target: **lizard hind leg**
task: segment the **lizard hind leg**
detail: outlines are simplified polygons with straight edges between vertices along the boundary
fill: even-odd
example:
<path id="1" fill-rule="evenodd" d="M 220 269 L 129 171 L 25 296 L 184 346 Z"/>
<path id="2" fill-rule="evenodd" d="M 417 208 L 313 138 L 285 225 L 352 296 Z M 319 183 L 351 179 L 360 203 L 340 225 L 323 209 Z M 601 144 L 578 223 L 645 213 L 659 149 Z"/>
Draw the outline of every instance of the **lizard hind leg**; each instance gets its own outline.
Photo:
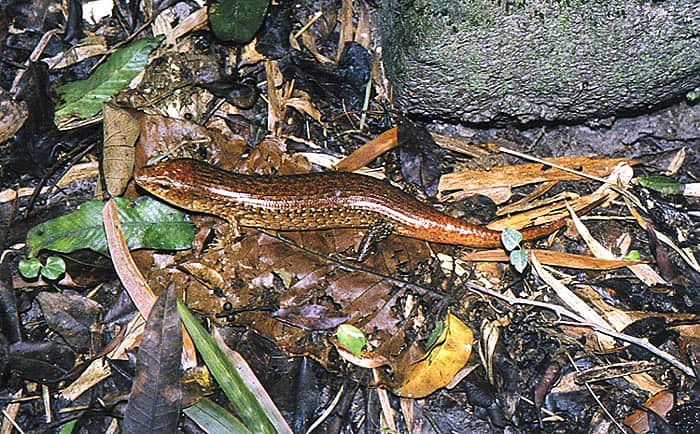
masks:
<path id="1" fill-rule="evenodd" d="M 227 219 L 225 225 L 217 225 L 215 228 L 216 239 L 212 245 L 212 249 L 219 250 L 232 245 L 239 241 L 241 236 L 240 227 L 236 219 Z"/>
<path id="2" fill-rule="evenodd" d="M 394 227 L 392 223 L 384 220 L 381 220 L 371 225 L 364 236 L 357 250 L 356 261 L 362 262 L 372 255 L 378 243 L 388 238 L 392 234 Z"/>

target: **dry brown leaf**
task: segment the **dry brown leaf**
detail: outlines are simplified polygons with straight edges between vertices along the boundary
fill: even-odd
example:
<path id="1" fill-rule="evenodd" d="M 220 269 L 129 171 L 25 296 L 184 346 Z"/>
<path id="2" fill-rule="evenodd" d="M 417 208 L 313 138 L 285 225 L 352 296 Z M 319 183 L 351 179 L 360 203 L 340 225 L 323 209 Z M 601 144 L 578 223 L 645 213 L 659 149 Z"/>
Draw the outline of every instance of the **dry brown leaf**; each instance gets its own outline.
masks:
<path id="1" fill-rule="evenodd" d="M 387 431 L 393 433 L 398 432 L 395 422 L 395 413 L 391 404 L 388 393 L 385 389 L 379 388 L 376 391 L 380 404 L 382 410 L 380 420 L 381 431 Z M 379 381 L 380 375 L 379 371 L 376 369 L 372 370 L 374 381 Z"/>
<path id="2" fill-rule="evenodd" d="M 295 92 L 298 96 L 291 98 L 286 99 L 285 104 L 287 107 L 291 107 L 295 109 L 301 113 L 309 116 L 322 125 L 321 113 L 314 105 L 310 97 L 306 92 L 300 91 Z"/>
<path id="3" fill-rule="evenodd" d="M 608 195 L 604 193 L 594 193 L 566 202 L 562 201 L 549 205 L 523 212 L 504 218 L 490 222 L 487 227 L 494 230 L 502 230 L 506 228 L 519 229 L 531 226 L 536 226 L 558 221 L 565 219 L 569 216 L 567 209 L 567 204 L 579 214 L 585 213 L 601 204 L 607 200 Z"/>
<path id="4" fill-rule="evenodd" d="M 149 281 L 154 287 L 161 288 L 173 282 L 186 290 L 187 305 L 209 317 L 226 315 L 225 304 L 230 303 L 231 311 L 253 309 L 224 318 L 229 324 L 249 326 L 258 333 L 273 340 L 288 354 L 310 354 L 326 365 L 329 345 L 322 342 L 309 344 L 309 331 L 292 325 L 296 322 L 315 328 L 314 324 L 324 324 L 340 318 L 360 328 L 376 342 L 376 357 L 385 357 L 396 352 L 394 338 L 403 336 L 399 327 L 402 323 L 400 303 L 405 301 L 408 291 L 380 277 L 417 269 L 419 262 L 429 258 L 430 253 L 425 243 L 401 237 L 393 237 L 379 244 L 377 253 L 362 264 L 363 268 L 378 271 L 381 275 L 344 269 L 330 262 L 324 258 L 351 253 L 358 244 L 363 234 L 357 230 L 314 231 L 295 233 L 284 232 L 283 235 L 311 252 L 304 251 L 254 230 L 243 230 L 241 241 L 218 250 L 210 249 L 199 255 L 189 252 L 178 255 L 181 265 L 195 262 L 215 271 L 228 284 L 215 295 L 213 290 L 176 269 L 151 271 Z M 268 310 L 263 311 L 255 310 L 256 306 L 296 312 L 293 320 L 273 318 Z M 332 307 L 327 318 L 316 315 L 313 305 Z"/>
<path id="5" fill-rule="evenodd" d="M 207 27 L 208 23 L 208 8 L 201 8 L 194 11 L 184 19 L 180 21 L 173 31 L 173 35 L 175 39 L 181 38 L 181 37 L 194 31 L 201 30 Z"/>
<path id="6" fill-rule="evenodd" d="M 609 323 L 598 313 L 572 291 L 559 281 L 550 273 L 546 271 L 538 260 L 536 255 L 531 255 L 531 263 L 534 269 L 537 273 L 552 289 L 563 302 L 566 305 L 574 312 L 580 316 L 586 321 L 607 329 L 614 329 L 614 327 Z M 603 348 L 608 349 L 614 348 L 616 344 L 614 339 L 608 336 L 599 333 L 597 337 Z"/>
<path id="7" fill-rule="evenodd" d="M 634 322 L 634 319 L 630 316 L 628 312 L 617 308 L 607 303 L 603 297 L 589 285 L 576 285 L 576 293 L 583 297 L 602 314 L 615 330 L 623 330 L 632 323 Z"/>
<path id="8" fill-rule="evenodd" d="M 674 156 L 672 160 L 669 164 L 664 174 L 666 176 L 673 176 L 679 171 L 682 166 L 687 154 L 687 148 L 682 146 Z"/>
<path id="9" fill-rule="evenodd" d="M 69 49 L 54 56 L 49 58 L 43 58 L 42 61 L 46 63 L 50 69 L 59 69 L 71 66 L 91 57 L 102 55 L 107 53 L 107 45 L 105 36 L 101 35 L 92 35 Z"/>
<path id="10" fill-rule="evenodd" d="M 567 203 L 567 208 L 578 232 L 592 253 L 597 257 L 608 259 L 616 259 L 614 255 L 594 238 L 592 236 L 584 224 L 580 220 L 573 209 Z M 649 265 L 643 264 L 627 266 L 634 274 L 648 285 L 661 284 L 666 284 L 665 280 L 654 271 Z"/>
<path id="11" fill-rule="evenodd" d="M 537 200 L 537 198 L 544 194 L 558 184 L 558 181 L 550 181 L 538 185 L 533 191 L 517 201 L 499 208 L 496 213 L 497 216 L 501 216 L 524 211 L 536 208 L 558 202 L 562 200 L 574 200 L 580 196 L 570 192 L 563 192 L 545 199 Z"/>
<path id="12" fill-rule="evenodd" d="M 303 32 L 301 35 L 302 43 L 317 61 L 322 64 L 329 64 L 334 62 L 333 60 L 321 54 L 318 50 L 315 40 L 314 36 L 309 32 Z"/>
<path id="13" fill-rule="evenodd" d="M 358 16 L 357 27 L 355 31 L 354 41 L 363 46 L 366 50 L 370 50 L 371 38 L 371 33 L 369 13 L 366 5 L 363 1 L 358 3 L 359 9 Z"/>
<path id="14" fill-rule="evenodd" d="M 236 167 L 236 172 L 250 174 L 274 174 L 285 175 L 301 173 L 308 173 L 311 169 L 311 165 L 307 160 L 296 155 L 290 155 L 286 153 L 286 146 L 284 141 L 273 136 L 267 136 L 248 154 L 247 158 Z"/>
<path id="15" fill-rule="evenodd" d="M 139 121 L 132 111 L 120 108 L 111 103 L 104 103 L 103 108 L 103 135 L 104 139 L 103 160 L 103 169 L 107 190 L 111 196 L 121 196 L 125 191 L 133 172 L 135 160 L 135 146 L 140 133 L 140 126 Z"/>
<path id="16" fill-rule="evenodd" d="M 69 401 L 73 401 L 79 397 L 86 391 L 111 375 L 110 363 L 103 356 L 92 361 L 76 380 L 61 391 L 60 397 Z M 107 358 L 114 359 L 127 359 L 126 350 L 134 347 L 137 343 L 143 331 L 145 325 L 145 321 L 142 316 L 136 315 L 127 325 L 127 330 L 122 341 L 107 356 Z"/>
<path id="17" fill-rule="evenodd" d="M 483 168 L 486 170 L 493 167 L 490 162 L 497 160 L 502 166 L 506 164 L 505 158 L 499 153 L 498 146 L 494 144 L 474 144 L 467 138 L 456 136 L 450 136 L 432 132 L 430 134 L 436 144 L 443 148 L 451 151 L 469 156 L 473 159 L 486 164 Z"/>
<path id="18" fill-rule="evenodd" d="M 283 78 L 276 61 L 270 60 L 265 60 L 265 67 L 267 86 L 268 110 L 268 120 L 267 125 L 268 131 L 272 132 L 275 136 L 280 136 L 282 124 L 286 116 L 286 107 L 283 100 L 284 98 L 282 94 L 276 87 L 280 86 Z"/>
<path id="19" fill-rule="evenodd" d="M 663 417 L 674 407 L 674 398 L 673 394 L 667 390 L 662 390 L 645 401 L 644 406 L 648 408 Z M 649 432 L 649 427 L 647 415 L 647 412 L 641 409 L 638 409 L 624 419 L 624 424 L 631 428 L 635 433 L 640 434 Z"/>
<path id="20" fill-rule="evenodd" d="M 161 158 L 166 154 L 169 158 L 186 157 L 190 158 L 205 155 L 208 162 L 226 169 L 230 168 L 237 163 L 247 146 L 245 140 L 239 137 L 226 137 L 218 130 L 204 127 L 194 122 L 162 116 L 157 114 L 147 114 L 140 112 L 136 112 L 140 123 L 140 134 L 136 152 L 136 168 L 142 167 L 154 158 Z"/>
<path id="21" fill-rule="evenodd" d="M 414 432 L 415 416 L 415 399 L 400 398 L 400 405 L 403 417 L 406 422 L 407 432 L 412 433 Z"/>
<path id="22" fill-rule="evenodd" d="M 532 256 L 531 261 L 533 267 L 541 278 L 556 292 L 557 296 L 575 312 L 586 321 L 604 328 L 619 331 L 616 327 L 616 324 L 612 324 L 591 307 L 579 297 L 553 277 L 550 273 L 545 270 L 537 260 L 536 256 Z M 644 390 L 655 393 L 663 388 L 653 378 L 646 374 L 630 374 L 626 378 L 630 383 Z M 611 349 L 615 347 L 615 340 L 609 336 L 600 333 L 596 333 L 597 340 L 603 348 Z"/>
<path id="23" fill-rule="evenodd" d="M 15 134 L 24 124 L 28 116 L 28 113 L 26 103 L 12 99 L 9 93 L 0 88 L 0 144 L 12 138 Z"/>
<path id="24" fill-rule="evenodd" d="M 245 66 L 254 65 L 266 60 L 265 56 L 258 52 L 255 48 L 257 44 L 257 38 L 254 38 L 253 40 L 244 46 L 242 50 L 240 55 L 240 59 L 238 63 L 238 68 Z M 200 9 L 205 11 L 205 8 Z"/>
<path id="25" fill-rule="evenodd" d="M 353 0 L 342 0 L 341 12 L 338 19 L 340 23 L 340 32 L 335 62 L 339 63 L 345 44 L 353 40 L 354 29 L 353 26 Z"/>

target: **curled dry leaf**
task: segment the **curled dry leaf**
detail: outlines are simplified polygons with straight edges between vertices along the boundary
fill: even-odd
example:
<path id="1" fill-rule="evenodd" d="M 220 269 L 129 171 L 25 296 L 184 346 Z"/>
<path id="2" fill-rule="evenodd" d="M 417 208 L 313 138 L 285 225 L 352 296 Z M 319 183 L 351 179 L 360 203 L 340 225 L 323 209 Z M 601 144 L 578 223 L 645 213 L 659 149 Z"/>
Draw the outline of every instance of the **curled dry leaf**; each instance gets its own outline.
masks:
<path id="1" fill-rule="evenodd" d="M 135 147 L 140 131 L 139 121 L 131 110 L 120 108 L 111 103 L 104 103 L 103 110 L 104 125 L 103 130 L 104 139 L 103 162 L 104 177 L 107 189 L 111 196 L 120 196 L 125 191 L 134 168 L 135 156 Z"/>
<path id="2" fill-rule="evenodd" d="M 342 9 L 339 18 L 338 18 L 341 24 L 340 29 L 340 34 L 336 56 L 336 63 L 339 63 L 345 43 L 353 40 L 354 27 L 353 24 L 353 0 L 342 0 Z"/>

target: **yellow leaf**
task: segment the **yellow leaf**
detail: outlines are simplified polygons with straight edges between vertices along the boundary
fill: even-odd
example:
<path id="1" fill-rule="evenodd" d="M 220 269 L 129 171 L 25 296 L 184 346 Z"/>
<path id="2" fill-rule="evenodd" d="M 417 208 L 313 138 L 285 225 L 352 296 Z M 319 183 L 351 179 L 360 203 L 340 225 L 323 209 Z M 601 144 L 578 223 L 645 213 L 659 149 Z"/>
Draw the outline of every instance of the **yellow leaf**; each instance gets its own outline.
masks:
<path id="1" fill-rule="evenodd" d="M 404 356 L 406 363 L 396 364 L 394 393 L 399 396 L 413 398 L 422 398 L 448 385 L 458 372 L 464 368 L 468 361 L 472 351 L 473 337 L 472 330 L 449 312 L 445 320 L 446 327 L 437 343 L 431 350 L 411 364 Z M 412 353 L 415 358 L 415 352 L 407 350 L 405 354 Z"/>

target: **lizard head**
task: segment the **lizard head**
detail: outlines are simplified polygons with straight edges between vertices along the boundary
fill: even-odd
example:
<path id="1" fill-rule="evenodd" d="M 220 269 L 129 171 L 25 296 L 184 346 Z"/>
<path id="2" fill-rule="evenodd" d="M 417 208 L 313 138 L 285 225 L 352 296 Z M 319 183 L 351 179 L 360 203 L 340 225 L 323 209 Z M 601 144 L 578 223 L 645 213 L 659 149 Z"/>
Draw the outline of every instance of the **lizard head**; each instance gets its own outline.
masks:
<path id="1" fill-rule="evenodd" d="M 189 159 L 173 159 L 153 165 L 146 166 L 135 171 L 135 181 L 137 185 L 159 198 L 174 205 L 189 209 L 189 204 L 191 197 L 192 182 L 193 174 L 196 169 L 197 161 Z"/>

